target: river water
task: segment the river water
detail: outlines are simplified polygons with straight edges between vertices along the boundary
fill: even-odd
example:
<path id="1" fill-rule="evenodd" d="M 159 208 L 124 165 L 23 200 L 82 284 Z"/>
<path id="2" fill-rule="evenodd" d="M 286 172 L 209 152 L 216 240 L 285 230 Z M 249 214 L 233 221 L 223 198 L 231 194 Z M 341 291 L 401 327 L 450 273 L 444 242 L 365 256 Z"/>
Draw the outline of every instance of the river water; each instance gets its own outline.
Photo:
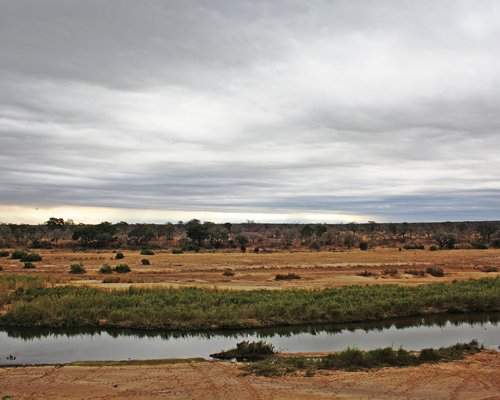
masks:
<path id="1" fill-rule="evenodd" d="M 414 350 L 430 347 L 439 347 L 452 345 L 458 342 L 468 342 L 475 339 L 489 348 L 498 350 L 500 345 L 500 313 L 477 313 L 475 314 L 451 314 L 413 318 L 404 318 L 366 323 L 339 324 L 242 330 L 232 330 L 204 332 L 179 332 L 175 331 L 161 332 L 155 331 L 86 329 L 72 330 L 0 328 L 0 365 L 25 364 L 50 364 L 80 361 L 128 360 L 201 357 L 209 359 L 210 354 L 233 347 L 242 340 L 264 340 L 274 345 L 277 350 L 285 352 L 325 352 L 342 350 L 348 347 L 355 347 L 365 350 L 389 346 Z"/>

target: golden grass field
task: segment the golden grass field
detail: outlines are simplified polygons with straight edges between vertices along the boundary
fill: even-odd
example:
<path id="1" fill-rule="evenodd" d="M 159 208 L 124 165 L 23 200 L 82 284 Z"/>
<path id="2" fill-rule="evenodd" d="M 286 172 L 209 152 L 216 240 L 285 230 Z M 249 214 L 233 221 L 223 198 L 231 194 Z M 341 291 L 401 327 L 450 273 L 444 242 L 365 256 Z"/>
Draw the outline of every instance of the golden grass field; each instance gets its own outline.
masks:
<path id="1" fill-rule="evenodd" d="M 140 286 L 163 286 L 184 287 L 189 286 L 231 289 L 243 289 L 326 288 L 357 284 L 391 284 L 414 285 L 458 279 L 479 278 L 498 274 L 482 272 L 482 268 L 489 266 L 500 268 L 500 250 L 471 250 L 423 251 L 419 250 L 401 251 L 391 248 L 379 248 L 366 251 L 357 250 L 333 252 L 284 252 L 259 254 L 247 253 L 197 253 L 175 254 L 159 250 L 152 256 L 142 256 L 139 251 L 123 251 L 125 258 L 121 260 L 115 260 L 112 251 L 91 251 L 47 250 L 38 251 L 43 257 L 43 261 L 36 264 L 36 269 L 25 270 L 21 262 L 7 258 L 0 259 L 0 265 L 3 269 L 2 273 L 11 273 L 48 274 L 69 280 L 74 284 L 84 284 L 109 288 L 124 288 L 131 285 Z M 430 276 L 418 277 L 403 273 L 408 269 L 426 269 L 429 265 L 444 268 L 445 276 L 440 278 Z M 105 263 L 114 266 L 125 262 L 132 269 L 132 273 L 105 275 L 99 274 L 99 268 Z M 68 265 L 82 262 L 87 272 L 81 275 L 72 275 L 68 273 Z M 300 275 L 301 279 L 286 281 L 275 281 L 275 275 L 293 273 Z M 398 269 L 398 275 L 384 275 L 383 271 L 388 268 Z M 366 270 L 376 275 L 365 277 L 356 275 Z M 144 258 L 150 259 L 151 265 L 143 266 L 140 261 Z M 234 276 L 223 276 L 225 270 L 234 271 Z M 102 283 L 103 279 L 114 281 L 112 283 Z"/>

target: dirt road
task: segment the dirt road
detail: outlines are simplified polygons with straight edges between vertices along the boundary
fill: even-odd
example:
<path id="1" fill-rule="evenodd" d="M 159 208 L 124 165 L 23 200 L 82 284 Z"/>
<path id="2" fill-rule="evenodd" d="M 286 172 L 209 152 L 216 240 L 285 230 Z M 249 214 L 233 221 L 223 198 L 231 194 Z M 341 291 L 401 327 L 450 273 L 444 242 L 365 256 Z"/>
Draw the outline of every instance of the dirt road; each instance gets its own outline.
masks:
<path id="1" fill-rule="evenodd" d="M 294 376 L 272 378 L 241 376 L 238 364 L 215 362 L 186 362 L 171 364 L 144 366 L 85 366 L 4 368 L 0 370 L 0 396 L 10 395 L 13 400 L 32 399 L 209 399 L 223 400 L 228 399 L 248 400 L 267 399 L 392 399 L 411 400 L 415 399 L 452 400 L 500 400 L 500 354 L 485 352 L 471 356 L 461 361 L 404 368 L 386 368 L 369 372 L 353 372 L 333 371 L 318 373 L 314 377 Z"/>

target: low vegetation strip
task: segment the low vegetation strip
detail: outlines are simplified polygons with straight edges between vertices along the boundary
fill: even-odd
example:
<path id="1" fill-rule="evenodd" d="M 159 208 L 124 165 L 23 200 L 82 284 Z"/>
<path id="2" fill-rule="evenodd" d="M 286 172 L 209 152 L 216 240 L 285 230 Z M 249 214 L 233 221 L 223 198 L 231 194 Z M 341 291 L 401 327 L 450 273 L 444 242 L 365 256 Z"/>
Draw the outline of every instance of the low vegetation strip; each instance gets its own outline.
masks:
<path id="1" fill-rule="evenodd" d="M 343 351 L 320 357 L 268 357 L 262 360 L 246 364 L 243 368 L 246 374 L 253 374 L 265 376 L 276 376 L 295 373 L 299 371 L 305 371 L 306 375 L 312 375 L 319 370 L 345 370 L 352 371 L 372 369 L 386 367 L 395 367 L 414 366 L 426 363 L 449 361 L 462 359 L 466 355 L 477 353 L 482 350 L 477 341 L 463 344 L 459 343 L 453 346 L 436 349 L 430 348 L 424 349 L 417 353 L 408 351 L 401 348 L 397 350 L 389 347 L 371 350 L 364 352 L 355 348 L 349 348 Z"/>
<path id="2" fill-rule="evenodd" d="M 370 321 L 396 317 L 423 315 L 444 312 L 465 312 L 500 311 L 500 277 L 408 287 L 388 285 L 351 286 L 337 289 L 272 291 L 268 290 L 232 291 L 190 288 L 146 289 L 131 288 L 125 291 L 111 291 L 86 287 L 58 286 L 56 282 L 35 278 L 4 275 L 0 277 L 0 324 L 11 326 L 40 327 L 74 327 L 93 326 L 150 329 L 208 329 L 257 327 L 304 324 Z"/>

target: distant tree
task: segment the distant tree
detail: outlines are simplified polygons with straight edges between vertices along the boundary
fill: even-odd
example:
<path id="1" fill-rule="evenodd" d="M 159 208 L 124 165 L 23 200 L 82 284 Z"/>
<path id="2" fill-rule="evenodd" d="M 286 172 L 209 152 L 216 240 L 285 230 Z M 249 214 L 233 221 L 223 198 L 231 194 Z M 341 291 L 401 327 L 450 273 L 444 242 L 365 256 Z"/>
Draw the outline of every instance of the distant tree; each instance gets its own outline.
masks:
<path id="1" fill-rule="evenodd" d="M 201 247 L 205 240 L 209 239 L 209 233 L 210 223 L 201 224 L 198 219 L 193 219 L 186 224 L 186 231 L 187 235 L 191 240 L 195 242 Z"/>
<path id="2" fill-rule="evenodd" d="M 490 243 L 492 235 L 496 232 L 498 228 L 497 227 L 495 223 L 491 222 L 485 222 L 478 224 L 476 228 L 477 231 L 480 235 L 482 239 L 488 243 Z"/>
<path id="3" fill-rule="evenodd" d="M 65 223 L 63 218 L 58 218 L 52 217 L 47 221 L 45 223 L 49 229 L 56 229 L 64 227 Z"/>
<path id="4" fill-rule="evenodd" d="M 209 230 L 209 241 L 212 247 L 217 248 L 222 248 L 225 241 L 227 241 L 229 236 L 228 232 L 226 229 L 219 226 L 212 226 Z"/>
<path id="5" fill-rule="evenodd" d="M 242 235 L 238 235 L 236 238 L 236 240 L 240 246 L 241 247 L 246 247 L 248 244 L 249 240 L 246 236 Z"/>
<path id="6" fill-rule="evenodd" d="M 175 235 L 175 225 L 169 222 L 161 226 L 160 231 L 159 229 L 160 235 L 160 236 L 164 236 L 167 240 L 173 240 Z"/>
<path id="7" fill-rule="evenodd" d="M 300 231 L 300 235 L 302 240 L 307 241 L 313 236 L 314 232 L 314 231 L 313 227 L 309 224 L 307 224 L 302 227 Z"/>
<path id="8" fill-rule="evenodd" d="M 224 223 L 224 226 L 228 233 L 231 233 L 232 229 L 232 224 L 233 223 L 228 222 Z"/>
<path id="9" fill-rule="evenodd" d="M 457 239 L 455 235 L 451 234 L 436 234 L 435 239 L 441 249 L 453 249 L 457 243 Z"/>
<path id="10" fill-rule="evenodd" d="M 116 231 L 116 226 L 115 226 L 108 222 L 103 222 L 97 225 L 78 225 L 76 226 L 72 236 L 73 240 L 79 240 L 83 247 L 104 247 L 111 244 L 115 238 L 113 236 Z"/>
<path id="11" fill-rule="evenodd" d="M 327 232 L 327 228 L 325 224 L 316 224 L 314 228 L 316 236 L 319 238 L 324 234 Z"/>
<path id="12" fill-rule="evenodd" d="M 128 233 L 128 237 L 132 239 L 135 245 L 143 245 L 147 244 L 157 236 L 155 230 L 150 226 L 140 224 L 142 225 L 135 225 Z"/>

